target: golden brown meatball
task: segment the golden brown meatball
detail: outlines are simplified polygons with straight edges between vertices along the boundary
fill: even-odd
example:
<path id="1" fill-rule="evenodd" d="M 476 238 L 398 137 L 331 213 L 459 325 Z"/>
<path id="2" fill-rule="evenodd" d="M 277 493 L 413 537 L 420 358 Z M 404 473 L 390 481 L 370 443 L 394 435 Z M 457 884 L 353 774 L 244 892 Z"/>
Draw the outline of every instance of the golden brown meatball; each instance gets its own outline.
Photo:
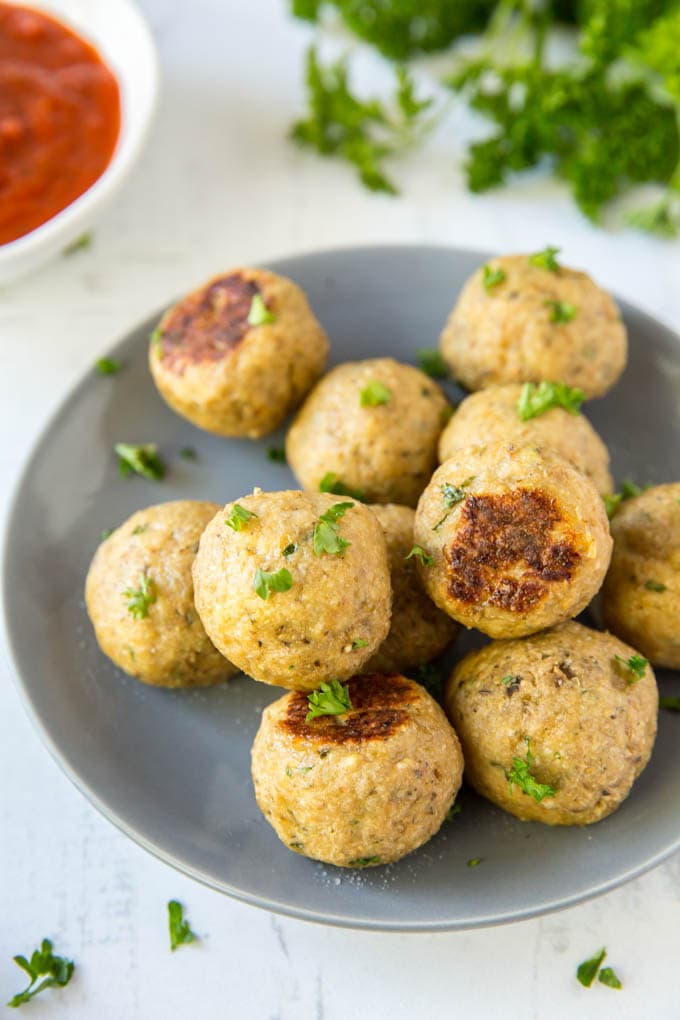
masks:
<path id="1" fill-rule="evenodd" d="M 343 714 L 319 717 L 307 722 L 308 698 L 302 693 L 290 693 L 266 708 L 252 750 L 252 773 L 258 805 L 284 844 L 297 853 L 343 867 L 361 867 L 395 862 L 427 841 L 438 831 L 460 786 L 463 764 L 460 745 L 441 708 L 420 685 L 401 676 L 368 675 L 350 680 L 348 686 L 352 709 Z"/>
<path id="2" fill-rule="evenodd" d="M 191 568 L 202 532 L 219 507 L 210 502 L 174 501 L 149 507 L 134 514 L 98 547 L 87 576 L 85 593 L 87 609 L 101 650 L 127 673 L 149 684 L 170 687 L 189 687 L 216 684 L 236 674 L 239 670 L 223 657 L 211 643 L 195 610 Z"/>
<path id="3" fill-rule="evenodd" d="M 611 563 L 602 592 L 602 610 L 606 624 L 614 633 L 633 644 L 656 665 L 680 670 L 680 482 L 653 487 L 623 503 L 615 514 L 611 523 L 614 546 Z"/>
<path id="4" fill-rule="evenodd" d="M 440 466 L 419 501 L 413 538 L 435 561 L 430 565 L 418 564 L 422 579 L 433 602 L 459 622 L 497 638 L 527 635 L 578 615 L 599 589 L 610 561 L 612 542 L 603 502 L 592 482 L 552 450 L 506 444 L 464 449 Z"/>
<path id="5" fill-rule="evenodd" d="M 530 381 L 555 380 L 583 390 L 588 398 L 603 395 L 614 385 L 625 367 L 627 354 L 626 332 L 615 302 L 584 273 L 560 266 L 554 271 L 533 263 L 529 255 L 495 257 L 472 276 L 465 286 L 441 336 L 441 351 L 453 374 L 467 389 L 476 390 L 492 385 Z M 498 274 L 502 278 L 494 284 L 491 273 Z"/>
<path id="6" fill-rule="evenodd" d="M 258 491 L 219 511 L 203 533 L 194 568 L 195 600 L 203 625 L 217 647 L 254 679 L 296 690 L 311 690 L 330 678 L 344 679 L 356 673 L 377 649 L 390 631 L 391 589 L 385 541 L 380 524 L 368 508 L 357 502 L 322 493 L 283 492 L 265 493 Z"/>
<path id="7" fill-rule="evenodd" d="M 199 427 L 217 435 L 256 438 L 272 432 L 297 405 L 324 369 L 328 350 L 327 337 L 310 308 L 302 290 L 290 280 L 262 269 L 238 268 L 210 280 L 166 312 L 152 338 L 148 357 L 152 374 L 161 395 L 175 411 Z"/>
<path id="8" fill-rule="evenodd" d="M 451 409 L 439 387 L 418 369 L 389 358 L 380 358 L 340 365 L 329 372 L 317 385 L 304 403 L 288 433 L 286 448 L 288 463 L 306 490 L 317 490 L 329 480 L 344 487 L 334 491 L 353 491 L 370 502 L 415 505 L 436 464 L 437 440 Z"/>
<path id="9" fill-rule="evenodd" d="M 593 631 L 571 621 L 544 633 L 517 640 L 497 641 L 465 657 L 454 670 L 446 689 L 445 706 L 462 743 L 467 778 L 478 792 L 520 819 L 565 825 L 596 822 L 619 807 L 650 758 L 656 733 L 658 699 L 654 673 L 644 659 L 632 659 L 635 670 L 627 664 L 637 653 L 612 635 Z"/>
<path id="10" fill-rule="evenodd" d="M 584 415 L 570 413 L 562 407 L 556 407 L 526 421 L 521 420 L 517 408 L 523 384 L 510 384 L 503 386 L 493 386 L 470 395 L 461 403 L 440 437 L 439 446 L 439 460 L 444 461 L 465 447 L 504 441 L 518 445 L 527 444 L 552 449 L 589 477 L 602 495 L 613 492 L 613 481 L 609 471 L 609 453 L 603 441 Z"/>
<path id="11" fill-rule="evenodd" d="M 425 591 L 416 566 L 416 558 L 409 555 L 413 547 L 413 532 L 415 513 L 411 508 L 389 504 L 382 506 L 374 505 L 370 508 L 380 521 L 386 540 L 393 595 L 391 626 L 388 636 L 364 668 L 366 673 L 390 673 L 406 671 L 429 661 L 441 653 L 455 638 L 459 628 L 452 619 L 435 606 Z"/>

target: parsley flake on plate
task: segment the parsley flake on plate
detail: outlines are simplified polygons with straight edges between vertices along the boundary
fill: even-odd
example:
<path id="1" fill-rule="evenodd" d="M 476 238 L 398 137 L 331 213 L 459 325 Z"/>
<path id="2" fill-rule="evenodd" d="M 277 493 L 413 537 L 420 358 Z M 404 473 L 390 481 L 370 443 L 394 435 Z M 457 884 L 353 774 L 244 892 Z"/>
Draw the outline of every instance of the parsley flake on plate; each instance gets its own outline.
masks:
<path id="1" fill-rule="evenodd" d="M 259 292 L 253 295 L 250 308 L 247 319 L 248 325 L 256 327 L 272 323 L 276 321 L 276 316 L 266 305 L 262 296 Z"/>
<path id="2" fill-rule="evenodd" d="M 135 444 L 117 443 L 114 448 L 119 461 L 119 473 L 122 478 L 128 478 L 132 473 L 136 473 L 151 480 L 158 481 L 165 476 L 165 466 L 157 451 L 157 444 Z"/>
<path id="3" fill-rule="evenodd" d="M 149 606 L 156 602 L 157 596 L 154 579 L 145 573 L 140 574 L 140 587 L 137 589 L 128 588 L 122 593 L 124 598 L 127 599 L 127 608 L 131 616 L 135 619 L 141 619 L 148 618 L 149 614 Z"/>
<path id="4" fill-rule="evenodd" d="M 505 772 L 511 791 L 513 785 L 517 785 L 525 794 L 532 797 L 536 803 L 541 803 L 542 799 L 554 797 L 557 790 L 551 785 L 538 782 L 532 772 L 533 756 L 530 749 L 530 737 L 525 737 L 527 751 L 525 759 L 514 757 L 511 770 Z"/>
<path id="5" fill-rule="evenodd" d="M 317 690 L 311 692 L 307 695 L 309 706 L 309 710 L 306 716 L 307 723 L 317 717 L 343 714 L 351 710 L 352 706 L 348 687 L 334 679 L 329 682 L 322 682 Z"/>
<path id="6" fill-rule="evenodd" d="M 293 579 L 291 574 L 287 568 L 282 568 L 275 572 L 266 572 L 259 568 L 255 572 L 253 583 L 253 587 L 258 596 L 264 600 L 267 600 L 272 592 L 287 592 L 293 586 Z"/>
<path id="7" fill-rule="evenodd" d="M 185 446 L 180 449 L 179 454 L 182 459 L 188 460 L 192 461 L 198 459 L 198 454 L 194 447 L 189 446 Z"/>
<path id="8" fill-rule="evenodd" d="M 680 697 L 674 696 L 659 696 L 659 708 L 669 711 L 680 712 Z"/>
<path id="9" fill-rule="evenodd" d="M 622 989 L 622 984 L 615 972 L 611 967 L 606 967 L 601 969 L 598 975 L 598 981 L 608 987 L 616 989 Z"/>
<path id="10" fill-rule="evenodd" d="M 64 248 L 62 252 L 63 255 L 68 257 L 76 253 L 90 248 L 93 241 L 93 234 L 90 232 L 85 232 Z"/>
<path id="11" fill-rule="evenodd" d="M 591 958 L 583 962 L 578 966 L 576 975 L 579 982 L 585 987 L 591 987 L 592 984 L 606 956 L 606 950 L 603 948 Z"/>
<path id="12" fill-rule="evenodd" d="M 68 984 L 73 974 L 75 965 L 73 961 L 54 955 L 52 951 L 53 945 L 49 939 L 43 939 L 40 948 L 35 950 L 31 955 L 30 960 L 21 954 L 13 957 L 14 962 L 29 976 L 30 982 L 26 989 L 14 995 L 7 1005 L 11 1008 L 18 1008 L 49 987 L 63 987 Z"/>
<path id="13" fill-rule="evenodd" d="M 482 269 L 483 276 L 482 281 L 485 290 L 488 294 L 492 289 L 505 281 L 507 275 L 504 269 L 500 267 L 495 268 L 488 264 L 485 264 Z"/>
<path id="14" fill-rule="evenodd" d="M 558 273 L 561 267 L 556 258 L 557 254 L 561 251 L 559 247 L 548 246 L 543 250 L 535 253 L 529 256 L 529 261 L 531 265 L 541 268 L 554 273 Z"/>
<path id="15" fill-rule="evenodd" d="M 518 415 L 523 422 L 541 415 L 551 409 L 560 407 L 575 416 L 579 414 L 580 408 L 585 398 L 585 394 L 581 389 L 568 386 L 563 383 L 547 381 L 543 381 L 537 385 L 530 382 L 524 383 L 516 405 Z"/>
<path id="16" fill-rule="evenodd" d="M 334 472 L 327 472 L 322 479 L 319 485 L 319 491 L 339 495 L 348 496 L 361 502 L 365 501 L 365 492 L 353 489 L 343 483 Z"/>
<path id="17" fill-rule="evenodd" d="M 434 379 L 443 379 L 447 377 L 449 373 L 448 365 L 439 350 L 428 348 L 417 351 L 417 358 L 420 369 L 426 374 Z"/>
<path id="18" fill-rule="evenodd" d="M 406 561 L 412 558 L 416 558 L 425 566 L 432 566 L 434 563 L 434 557 L 428 553 L 420 545 L 414 544 L 407 556 L 405 557 Z"/>
<path id="19" fill-rule="evenodd" d="M 551 308 L 550 317 L 550 321 L 556 324 L 566 324 L 574 320 L 577 315 L 577 307 L 573 304 L 569 302 L 556 300 L 548 300 L 543 303 Z"/>
<path id="20" fill-rule="evenodd" d="M 281 447 L 269 446 L 267 450 L 267 457 L 271 462 L 285 464 L 287 463 L 285 449 Z"/>
<path id="21" fill-rule="evenodd" d="M 170 943 L 170 947 L 171 951 L 175 951 L 178 946 L 184 944 L 188 944 L 198 939 L 191 929 L 188 921 L 183 918 L 183 909 L 180 903 L 175 900 L 168 901 L 168 920 Z"/>
<path id="22" fill-rule="evenodd" d="M 445 821 L 452 821 L 454 817 L 462 812 L 462 805 L 457 799 L 447 812 L 445 816 Z"/>
<path id="23" fill-rule="evenodd" d="M 229 528 L 236 532 L 241 532 L 251 519 L 257 519 L 258 515 L 242 506 L 241 504 L 235 502 L 229 515 L 225 518 L 225 522 Z"/>
<path id="24" fill-rule="evenodd" d="M 626 671 L 626 679 L 629 684 L 634 684 L 645 675 L 646 669 L 649 663 L 647 659 L 638 654 L 634 654 L 627 659 L 615 654 L 614 658 L 619 668 Z"/>
<path id="25" fill-rule="evenodd" d="M 122 368 L 122 362 L 118 359 L 107 357 L 101 357 L 95 363 L 95 367 L 98 373 L 101 375 L 107 376 L 116 374 Z"/>
<path id="26" fill-rule="evenodd" d="M 388 404 L 392 396 L 392 392 L 388 387 L 378 380 L 372 380 L 360 391 L 360 407 L 371 407 Z"/>
<path id="27" fill-rule="evenodd" d="M 477 866 L 483 862 L 483 858 L 479 857 L 472 857 L 466 863 L 467 868 L 473 868 Z"/>

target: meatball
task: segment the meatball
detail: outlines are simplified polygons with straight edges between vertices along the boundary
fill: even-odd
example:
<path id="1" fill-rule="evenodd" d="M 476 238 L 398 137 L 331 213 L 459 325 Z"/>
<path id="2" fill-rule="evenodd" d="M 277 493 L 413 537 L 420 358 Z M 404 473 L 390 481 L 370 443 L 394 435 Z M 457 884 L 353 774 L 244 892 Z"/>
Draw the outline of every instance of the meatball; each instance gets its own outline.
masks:
<path id="1" fill-rule="evenodd" d="M 415 505 L 436 465 L 437 441 L 451 408 L 439 387 L 418 369 L 389 358 L 379 358 L 340 365 L 329 372 L 317 385 L 304 403 L 288 433 L 286 448 L 288 462 L 305 489 L 314 490 L 331 485 L 330 491 L 351 491 L 370 502 Z"/>
<path id="2" fill-rule="evenodd" d="M 164 314 L 150 341 L 149 363 L 158 391 L 172 409 L 200 428 L 219 435 L 255 438 L 271 433 L 299 403 L 322 371 L 328 354 L 328 338 L 310 308 L 302 290 L 290 280 L 262 269 L 237 268 L 196 289 Z"/>
<path id="3" fill-rule="evenodd" d="M 533 263 L 531 257 L 516 255 L 495 258 L 475 273 L 465 285 L 441 336 L 441 351 L 453 374 L 467 389 L 476 390 L 489 386 L 513 382 L 555 380 L 582 389 L 588 397 L 601 396 L 613 386 L 625 368 L 627 353 L 626 331 L 615 303 L 588 275 L 556 264 L 553 271 Z M 493 283 L 493 273 L 501 278 Z"/>
<path id="4" fill-rule="evenodd" d="M 191 568 L 202 532 L 219 507 L 210 502 L 174 501 L 149 507 L 135 513 L 112 533 L 98 548 L 87 575 L 85 594 L 87 609 L 101 650 L 127 673 L 148 684 L 169 687 L 194 687 L 214 684 L 228 679 L 240 671 L 219 653 L 210 641 L 195 609 Z"/>
<path id="5" fill-rule="evenodd" d="M 658 699 L 654 673 L 645 660 L 633 660 L 636 670 L 628 665 L 635 651 L 613 636 L 570 622 L 528 638 L 494 642 L 464 658 L 456 667 L 446 687 L 445 708 L 460 738 L 465 755 L 466 777 L 478 792 L 520 819 L 563 825 L 592 823 L 613 812 L 623 801 L 650 758 L 656 734 Z"/>
<path id="6" fill-rule="evenodd" d="M 330 678 L 344 679 L 355 674 L 380 646 L 390 629 L 391 589 L 385 540 L 379 522 L 365 505 L 328 494 L 291 491 L 267 493 L 259 491 L 227 506 L 214 517 L 202 537 L 194 568 L 196 606 L 207 632 L 218 649 L 256 680 L 297 690 L 311 690 Z"/>
<path id="7" fill-rule="evenodd" d="M 455 638 L 458 628 L 452 619 L 435 606 L 425 591 L 418 572 L 415 557 L 408 557 L 413 547 L 413 530 L 415 513 L 411 508 L 394 505 L 374 506 L 370 508 L 380 521 L 386 540 L 393 596 L 391 626 L 387 638 L 364 668 L 367 673 L 389 673 L 405 671 L 429 661 L 441 653 Z"/>
<path id="8" fill-rule="evenodd" d="M 322 716 L 306 722 L 309 705 L 304 693 L 290 693 L 266 707 L 252 750 L 252 774 L 258 805 L 284 844 L 300 854 L 343 867 L 369 866 L 397 861 L 427 841 L 438 831 L 460 787 L 463 765 L 459 742 L 440 707 L 420 685 L 401 676 L 370 675 L 352 678 L 347 685 L 352 708 L 342 715 Z"/>
<path id="9" fill-rule="evenodd" d="M 435 560 L 431 565 L 418 562 L 421 576 L 434 603 L 466 627 L 475 627 L 494 638 L 523 636 L 554 625 L 578 614 L 599 590 L 609 563 L 612 543 L 603 501 L 590 480 L 552 450 L 498 443 L 487 447 L 470 447 L 441 464 L 418 503 L 413 539 Z"/>
<path id="10" fill-rule="evenodd" d="M 602 592 L 602 611 L 607 626 L 623 639 L 633 644 L 656 665 L 680 670 L 680 482 L 653 487 L 623 503 L 615 514 L 611 523 L 614 546 L 611 564 Z"/>
<path id="11" fill-rule="evenodd" d="M 503 441 L 551 448 L 589 477 L 602 495 L 613 492 L 613 481 L 609 471 L 609 454 L 604 442 L 583 414 L 574 415 L 561 407 L 556 407 L 526 421 L 520 419 L 517 408 L 523 384 L 510 384 L 505 386 L 492 386 L 471 395 L 462 402 L 440 437 L 439 446 L 439 461 L 444 461 L 466 447 Z"/>

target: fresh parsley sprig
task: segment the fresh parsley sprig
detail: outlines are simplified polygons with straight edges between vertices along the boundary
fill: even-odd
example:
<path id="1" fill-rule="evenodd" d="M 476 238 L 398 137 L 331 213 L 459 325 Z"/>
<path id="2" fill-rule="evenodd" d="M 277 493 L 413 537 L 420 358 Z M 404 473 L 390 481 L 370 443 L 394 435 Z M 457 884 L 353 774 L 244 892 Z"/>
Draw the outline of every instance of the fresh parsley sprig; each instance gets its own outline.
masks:
<path id="1" fill-rule="evenodd" d="M 525 737 L 527 751 L 525 758 L 514 757 L 512 768 L 505 773 L 511 790 L 513 785 L 517 785 L 525 794 L 532 797 L 536 803 L 541 803 L 543 799 L 554 797 L 557 792 L 555 786 L 538 782 L 532 772 L 533 757 L 530 747 L 530 737 Z"/>
<path id="2" fill-rule="evenodd" d="M 518 415 L 522 421 L 527 421 L 542 414 L 551 409 L 560 407 L 575 416 L 579 414 L 581 406 L 585 399 L 585 394 L 581 389 L 572 387 L 560 382 L 543 381 L 537 385 L 530 382 L 524 383 L 516 405 Z"/>
<path id="3" fill-rule="evenodd" d="M 343 714 L 352 710 L 352 705 L 348 686 L 341 684 L 338 680 L 334 679 L 329 682 L 322 682 L 317 690 L 313 691 L 307 695 L 309 708 L 306 718 L 307 723 L 318 717 Z"/>
<path id="4" fill-rule="evenodd" d="M 29 976 L 30 982 L 26 989 L 14 995 L 7 1005 L 11 1008 L 17 1008 L 26 1003 L 49 987 L 63 987 L 68 984 L 73 974 L 75 966 L 71 960 L 53 954 L 53 943 L 48 939 L 43 939 L 40 948 L 33 951 L 29 960 L 24 955 L 18 955 L 13 957 L 14 962 Z"/>

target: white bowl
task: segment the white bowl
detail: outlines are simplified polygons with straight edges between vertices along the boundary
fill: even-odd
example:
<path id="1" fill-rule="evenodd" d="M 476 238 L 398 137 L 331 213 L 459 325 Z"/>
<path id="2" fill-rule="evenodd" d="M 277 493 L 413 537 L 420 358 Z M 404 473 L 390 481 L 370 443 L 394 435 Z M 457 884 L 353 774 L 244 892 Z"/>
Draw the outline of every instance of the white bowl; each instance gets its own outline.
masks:
<path id="1" fill-rule="evenodd" d="M 120 186 L 138 157 L 154 110 L 158 88 L 158 62 L 152 36 L 139 10 L 131 0 L 21 0 L 25 5 L 54 16 L 95 46 L 117 78 L 121 96 L 121 125 L 119 138 L 111 161 L 101 177 L 71 204 L 31 232 L 0 247 L 0 283 L 14 279 L 36 268 L 88 231 Z"/>

